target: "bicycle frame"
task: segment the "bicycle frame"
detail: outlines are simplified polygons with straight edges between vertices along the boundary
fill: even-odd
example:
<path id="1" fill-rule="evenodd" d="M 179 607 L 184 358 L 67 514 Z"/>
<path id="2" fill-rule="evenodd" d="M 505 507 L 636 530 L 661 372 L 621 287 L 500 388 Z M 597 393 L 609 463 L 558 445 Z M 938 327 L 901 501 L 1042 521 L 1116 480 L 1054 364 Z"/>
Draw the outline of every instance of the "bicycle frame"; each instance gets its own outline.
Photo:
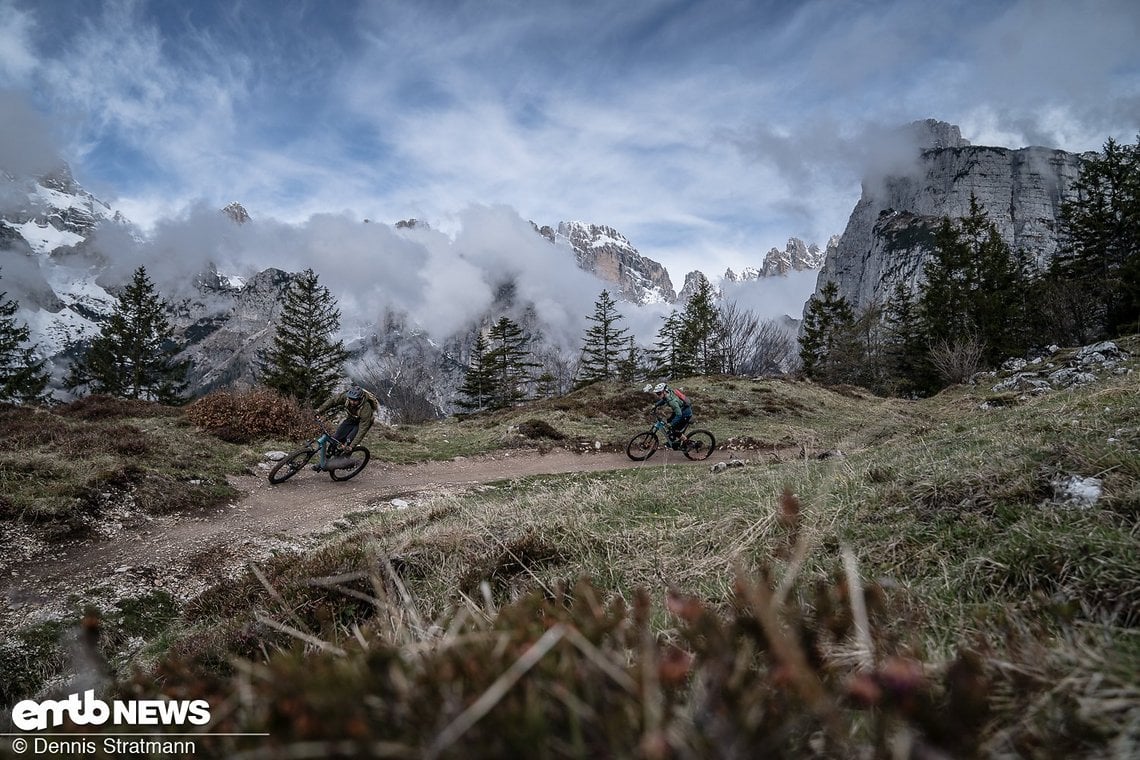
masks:
<path id="1" fill-rule="evenodd" d="M 319 459 L 318 463 L 322 470 L 326 467 L 329 458 L 328 451 L 329 444 L 335 441 L 332 431 L 329 430 L 325 421 L 318 416 L 316 419 L 318 426 L 322 429 L 322 434 L 311 441 L 318 446 Z"/>
<path id="2" fill-rule="evenodd" d="M 653 455 L 658 449 L 660 442 L 658 434 L 664 434 L 667 449 L 681 451 L 688 460 L 706 460 L 716 446 L 715 437 L 707 430 L 692 429 L 687 425 L 675 435 L 670 424 L 655 414 L 650 413 L 652 424 L 647 432 L 636 434 L 626 447 L 626 452 L 629 458 L 635 461 L 644 461 Z M 682 434 L 686 440 L 682 443 Z"/>

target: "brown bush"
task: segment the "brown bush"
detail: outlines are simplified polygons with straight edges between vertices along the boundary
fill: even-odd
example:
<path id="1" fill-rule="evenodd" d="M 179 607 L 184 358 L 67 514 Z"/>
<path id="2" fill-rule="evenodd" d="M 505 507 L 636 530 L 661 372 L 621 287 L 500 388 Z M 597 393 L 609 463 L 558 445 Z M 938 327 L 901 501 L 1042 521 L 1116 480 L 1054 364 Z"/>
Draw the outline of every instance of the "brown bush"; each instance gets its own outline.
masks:
<path id="1" fill-rule="evenodd" d="M 156 402 L 133 399 L 122 399 L 100 394 L 93 394 L 59 407 L 58 412 L 69 417 L 90 421 L 113 418 L 134 417 L 172 416 L 178 413 L 178 408 L 163 405 Z"/>
<path id="2" fill-rule="evenodd" d="M 197 400 L 184 409 L 186 418 L 201 429 L 227 442 L 242 444 L 269 438 L 299 439 L 308 437 L 313 433 L 312 411 L 302 409 L 296 401 L 264 388 L 247 392 L 219 391 Z"/>

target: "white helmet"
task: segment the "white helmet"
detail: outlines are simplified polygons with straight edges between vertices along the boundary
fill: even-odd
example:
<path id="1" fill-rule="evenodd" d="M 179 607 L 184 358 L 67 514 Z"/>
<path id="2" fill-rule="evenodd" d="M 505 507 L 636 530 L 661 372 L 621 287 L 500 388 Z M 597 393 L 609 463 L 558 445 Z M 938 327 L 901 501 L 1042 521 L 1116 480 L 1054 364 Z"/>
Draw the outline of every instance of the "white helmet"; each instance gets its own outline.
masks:
<path id="1" fill-rule="evenodd" d="M 652 388 L 652 392 L 659 393 L 663 392 L 667 390 L 667 385 L 663 382 L 657 384 Z"/>

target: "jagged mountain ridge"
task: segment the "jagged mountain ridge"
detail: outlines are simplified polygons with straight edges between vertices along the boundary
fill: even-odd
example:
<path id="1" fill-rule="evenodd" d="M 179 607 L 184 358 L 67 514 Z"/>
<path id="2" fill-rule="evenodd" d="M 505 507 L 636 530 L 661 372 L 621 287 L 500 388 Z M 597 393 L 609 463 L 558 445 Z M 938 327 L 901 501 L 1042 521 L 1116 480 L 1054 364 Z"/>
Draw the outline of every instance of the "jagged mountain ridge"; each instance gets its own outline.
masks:
<path id="1" fill-rule="evenodd" d="M 961 218 L 968 214 L 973 193 L 1012 251 L 1025 250 L 1039 269 L 1046 267 L 1057 250 L 1062 205 L 1073 197 L 1072 187 L 1079 174 L 1083 155 L 1039 146 L 1016 149 L 971 145 L 954 125 L 928 120 L 911 124 L 908 130 L 918 146 L 912 171 L 864 181 L 861 196 L 835 249 L 829 249 L 817 280 L 816 295 L 829 280 L 837 284 L 839 294 L 859 311 L 874 303 L 885 304 L 899 281 L 915 293 L 923 279 L 922 271 L 933 244 L 934 234 L 944 217 Z"/>
<path id="2" fill-rule="evenodd" d="M 840 236 L 836 235 L 830 238 L 824 251 L 820 250 L 819 246 L 814 243 L 808 244 L 796 237 L 789 238 L 783 251 L 775 247 L 771 248 L 765 257 L 762 265 L 759 269 L 750 267 L 746 268 L 738 275 L 731 269 L 726 270 L 723 279 L 728 282 L 741 282 L 756 281 L 766 277 L 783 276 L 793 271 L 798 272 L 820 269 L 828 253 L 834 250 L 838 244 Z"/>
<path id="3" fill-rule="evenodd" d="M 554 244 L 566 244 L 572 249 L 579 267 L 605 281 L 617 285 L 617 298 L 639 305 L 651 303 L 674 303 L 677 299 L 668 271 L 659 263 L 641 255 L 626 237 L 611 227 L 576 221 L 558 223 L 557 228 L 534 225 L 536 230 Z"/>
<path id="4" fill-rule="evenodd" d="M 82 189 L 66 168 L 35 181 L 9 178 L 0 199 L 0 249 L 3 253 L 0 287 L 21 303 L 20 317 L 30 326 L 33 340 L 48 360 L 57 389 L 78 347 L 95 335 L 114 307 L 116 286 L 100 278 L 109 263 L 89 243 L 90 236 L 102 224 L 130 224 L 117 212 Z M 250 278 L 221 273 L 211 265 L 175 297 L 159 289 L 170 304 L 176 338 L 186 347 L 180 357 L 191 361 L 190 388 L 195 395 L 217 388 L 253 384 L 256 353 L 271 339 L 280 298 L 293 275 L 271 267 Z M 567 247 L 579 267 L 616 286 L 613 292 L 617 298 L 637 305 L 674 303 L 677 299 L 668 273 L 661 264 L 641 255 L 626 237 L 609 226 L 563 221 L 555 227 L 534 228 L 555 245 Z M 406 352 L 454 369 L 465 361 L 469 340 L 445 339 L 438 344 L 404 324 L 398 334 L 408 345 Z M 357 363 L 368 361 L 370 351 L 395 352 L 391 336 L 378 336 L 357 340 L 354 346 Z M 251 216 L 239 202 L 219 210 L 238 226 L 250 222 Z M 429 394 L 437 405 L 448 394 L 436 389 Z M 511 314 L 525 315 L 525 305 L 513 304 Z M 396 224 L 397 229 L 422 224 L 412 221 Z M 450 383 L 462 374 L 448 370 Z"/>

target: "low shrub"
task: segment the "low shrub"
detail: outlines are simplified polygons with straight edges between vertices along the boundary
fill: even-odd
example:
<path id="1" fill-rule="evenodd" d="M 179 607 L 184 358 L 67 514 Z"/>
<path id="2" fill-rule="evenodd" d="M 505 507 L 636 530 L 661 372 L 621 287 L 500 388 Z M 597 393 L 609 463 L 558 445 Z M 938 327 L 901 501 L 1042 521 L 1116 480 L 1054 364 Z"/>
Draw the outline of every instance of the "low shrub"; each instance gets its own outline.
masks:
<path id="1" fill-rule="evenodd" d="M 213 393 L 195 401 L 184 410 L 186 418 L 201 429 L 229 443 L 245 444 L 270 438 L 298 439 L 308 437 L 313 429 L 311 410 L 305 410 L 293 399 L 285 397 L 271 390 L 263 388 L 245 392 L 223 391 Z"/>
<path id="2" fill-rule="evenodd" d="M 155 402 L 136 399 L 122 399 L 100 394 L 91 394 L 58 408 L 59 413 L 71 418 L 91 421 L 130 417 L 150 417 L 164 415 L 172 416 L 178 414 L 178 409 Z"/>

